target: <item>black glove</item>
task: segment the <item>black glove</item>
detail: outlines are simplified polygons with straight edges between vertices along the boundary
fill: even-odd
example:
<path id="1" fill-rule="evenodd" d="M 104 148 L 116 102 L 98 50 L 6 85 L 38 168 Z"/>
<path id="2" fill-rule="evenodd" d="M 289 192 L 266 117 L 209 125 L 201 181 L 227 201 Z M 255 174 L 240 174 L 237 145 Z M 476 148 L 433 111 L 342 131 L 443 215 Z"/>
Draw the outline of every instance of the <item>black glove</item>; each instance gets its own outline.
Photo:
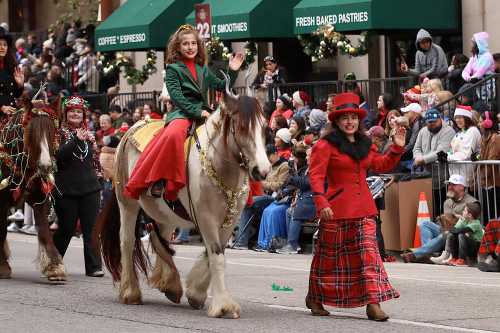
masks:
<path id="1" fill-rule="evenodd" d="M 448 157 L 447 153 L 443 152 L 444 151 L 440 151 L 437 153 L 438 161 L 441 163 L 446 163 L 447 161 L 447 155 Z"/>
<path id="2" fill-rule="evenodd" d="M 474 162 L 479 161 L 480 159 L 480 154 L 477 152 L 473 152 L 471 156 L 471 161 Z"/>

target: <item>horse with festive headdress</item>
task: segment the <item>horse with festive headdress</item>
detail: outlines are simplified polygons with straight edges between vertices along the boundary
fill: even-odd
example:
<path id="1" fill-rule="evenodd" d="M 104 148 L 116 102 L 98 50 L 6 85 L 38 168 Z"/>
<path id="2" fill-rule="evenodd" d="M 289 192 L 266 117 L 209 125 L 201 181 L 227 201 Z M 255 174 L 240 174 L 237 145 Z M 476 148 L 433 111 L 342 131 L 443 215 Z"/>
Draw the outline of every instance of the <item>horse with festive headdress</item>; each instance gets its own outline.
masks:
<path id="1" fill-rule="evenodd" d="M 179 193 L 179 199 L 188 211 L 186 216 L 181 216 L 161 198 L 156 198 L 143 194 L 138 201 L 124 196 L 123 191 L 141 152 L 136 141 L 140 130 L 151 133 L 148 122 L 139 122 L 126 133 L 117 148 L 114 179 L 116 192 L 104 210 L 96 227 L 96 232 L 106 265 L 115 281 L 119 281 L 119 300 L 126 304 L 140 304 L 142 300 L 139 284 L 138 270 L 148 273 L 148 259 L 138 235 L 136 218 L 141 208 L 157 222 L 150 234 L 151 244 L 157 255 L 152 275 L 149 280 L 151 285 L 164 293 L 169 300 L 179 303 L 183 293 L 180 277 L 172 257 L 174 253 L 169 247 L 168 240 L 176 227 L 198 227 L 207 251 L 200 256 L 187 278 L 186 295 L 189 303 L 193 308 L 200 309 L 204 306 L 210 284 L 212 288 L 212 300 L 208 310 L 209 317 L 229 316 L 237 319 L 240 315 L 240 306 L 234 301 L 226 287 L 224 273 L 225 248 L 248 197 L 249 177 L 258 180 L 263 179 L 271 168 L 265 152 L 265 119 L 261 108 L 256 99 L 252 97 L 234 95 L 229 89 L 230 78 L 226 77 L 226 91 L 219 109 L 212 114 L 197 132 L 195 139 L 189 140 L 186 147 L 187 165 L 187 184 Z M 160 121 L 159 128 L 164 126 Z"/>
<path id="2" fill-rule="evenodd" d="M 9 262 L 9 249 L 7 241 L 7 217 L 9 208 L 15 205 L 23 196 L 28 204 L 33 208 L 35 223 L 38 232 L 39 252 L 39 263 L 41 273 L 47 277 L 49 281 L 66 281 L 66 275 L 62 259 L 52 240 L 52 235 L 49 229 L 48 215 L 50 208 L 50 194 L 55 185 L 54 174 L 56 166 L 54 158 L 54 153 L 56 149 L 56 129 L 60 120 L 59 105 L 59 98 L 50 105 L 41 101 L 35 101 L 35 107 L 30 100 L 25 98 L 23 102 L 24 107 L 16 111 L 0 128 L 0 272 L 0 279 L 11 278 L 12 271 Z"/>

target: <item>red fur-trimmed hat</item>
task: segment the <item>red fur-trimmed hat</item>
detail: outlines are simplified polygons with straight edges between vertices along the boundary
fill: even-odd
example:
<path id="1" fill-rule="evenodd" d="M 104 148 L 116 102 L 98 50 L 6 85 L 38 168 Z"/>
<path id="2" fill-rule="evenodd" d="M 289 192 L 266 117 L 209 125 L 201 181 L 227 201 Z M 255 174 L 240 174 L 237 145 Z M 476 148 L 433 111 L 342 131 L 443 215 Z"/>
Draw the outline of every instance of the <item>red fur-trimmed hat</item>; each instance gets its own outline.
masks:
<path id="1" fill-rule="evenodd" d="M 346 93 L 342 93 L 335 96 L 333 100 L 333 110 L 328 114 L 328 119 L 332 122 L 339 116 L 348 113 L 353 113 L 357 114 L 360 120 L 366 117 L 367 113 L 366 110 L 359 108 L 360 101 L 360 97 L 356 94 L 348 92 Z"/>
<path id="2" fill-rule="evenodd" d="M 301 105 L 309 105 L 310 101 L 310 96 L 304 91 L 295 91 L 292 96 L 292 99 L 296 102 Z"/>

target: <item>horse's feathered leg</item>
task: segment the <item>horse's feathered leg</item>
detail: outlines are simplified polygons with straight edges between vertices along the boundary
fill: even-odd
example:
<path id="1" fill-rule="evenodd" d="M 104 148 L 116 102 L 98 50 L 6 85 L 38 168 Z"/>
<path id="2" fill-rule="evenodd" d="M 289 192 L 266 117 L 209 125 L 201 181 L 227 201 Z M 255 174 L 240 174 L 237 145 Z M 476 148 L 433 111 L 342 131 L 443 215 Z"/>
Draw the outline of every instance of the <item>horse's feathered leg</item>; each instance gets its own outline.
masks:
<path id="1" fill-rule="evenodd" d="M 210 282 L 211 276 L 209 268 L 207 252 L 201 254 L 188 275 L 186 282 L 186 296 L 191 307 L 198 309 L 202 309 L 205 303 L 207 296 L 207 292 Z"/>
<path id="2" fill-rule="evenodd" d="M 135 228 L 137 216 L 139 212 L 139 203 L 135 200 L 120 198 L 119 202 L 121 224 L 120 229 L 121 268 L 121 277 L 119 291 L 120 291 L 119 296 L 121 302 L 125 304 L 142 304 L 142 298 L 137 273 L 134 264 L 134 246 L 136 242 Z"/>
<path id="3" fill-rule="evenodd" d="M 31 198 L 28 196 L 27 202 L 32 206 L 33 210 L 35 223 L 38 233 L 39 253 L 38 257 L 41 273 L 47 277 L 49 281 L 66 281 L 66 273 L 62 258 L 55 246 L 49 227 L 48 217 L 49 209 L 49 204 L 48 200 L 41 204 L 35 204 L 37 198 Z"/>
<path id="4" fill-rule="evenodd" d="M 238 303 L 235 302 L 227 290 L 225 282 L 225 246 L 230 233 L 230 229 L 224 230 L 220 229 L 220 226 L 216 223 L 213 224 L 208 221 L 199 225 L 207 251 L 209 269 L 211 278 L 212 301 L 208 309 L 207 313 L 209 317 L 221 317 L 227 315 L 234 319 L 239 318 L 241 309 Z"/>

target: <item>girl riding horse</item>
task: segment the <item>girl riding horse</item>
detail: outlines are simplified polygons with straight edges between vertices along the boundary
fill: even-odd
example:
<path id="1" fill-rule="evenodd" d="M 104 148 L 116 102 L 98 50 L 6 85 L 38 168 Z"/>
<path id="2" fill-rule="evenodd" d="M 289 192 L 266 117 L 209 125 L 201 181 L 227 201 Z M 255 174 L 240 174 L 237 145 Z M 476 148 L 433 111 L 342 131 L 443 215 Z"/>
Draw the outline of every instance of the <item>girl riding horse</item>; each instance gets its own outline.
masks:
<path id="1" fill-rule="evenodd" d="M 167 116 L 166 125 L 150 143 L 140 157 L 125 188 L 125 195 L 131 198 L 138 199 L 141 193 L 151 187 L 150 194 L 155 197 L 161 196 L 174 207 L 180 205 L 177 197 L 178 191 L 185 186 L 186 182 L 184 148 L 184 143 L 192 123 L 208 118 L 211 111 L 207 101 L 207 93 L 210 88 L 224 90 L 226 82 L 216 77 L 205 64 L 205 51 L 203 43 L 194 27 L 187 25 L 182 25 L 172 36 L 169 41 L 167 51 L 167 64 L 165 79 L 167 89 L 175 108 Z M 243 62 L 244 58 L 242 54 L 238 54 L 234 57 L 230 56 L 229 65 L 231 81 L 235 79 L 237 73 Z M 165 163 L 168 159 L 169 163 Z"/>

